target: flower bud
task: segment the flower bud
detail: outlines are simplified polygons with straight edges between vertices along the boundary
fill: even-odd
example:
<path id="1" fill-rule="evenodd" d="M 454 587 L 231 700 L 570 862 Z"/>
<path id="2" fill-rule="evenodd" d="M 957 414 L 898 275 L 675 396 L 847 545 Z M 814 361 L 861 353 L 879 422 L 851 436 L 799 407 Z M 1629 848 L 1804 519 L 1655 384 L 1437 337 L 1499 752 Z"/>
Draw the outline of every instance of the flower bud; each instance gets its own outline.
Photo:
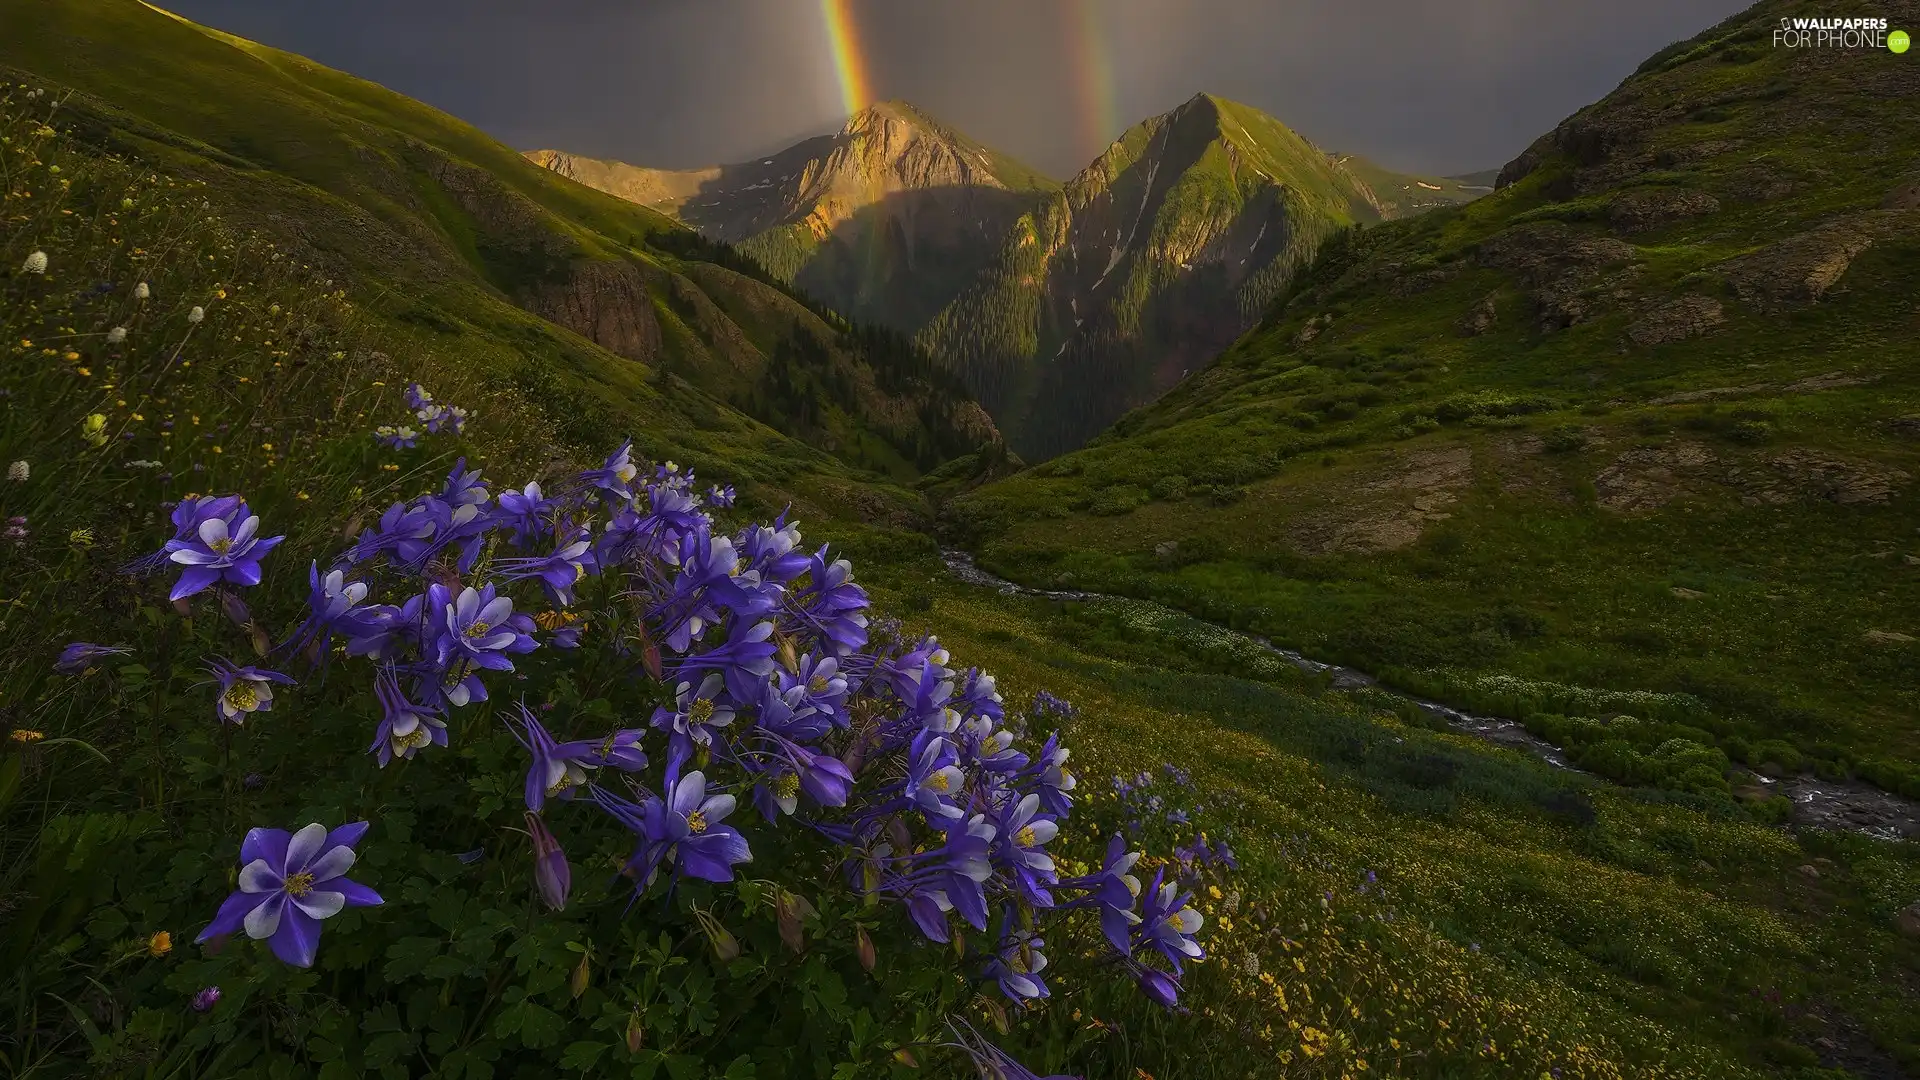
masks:
<path id="1" fill-rule="evenodd" d="M 905 1047 L 894 1051 L 892 1056 L 897 1063 L 907 1068 L 918 1068 L 918 1061 Z"/>
<path id="2" fill-rule="evenodd" d="M 583 952 L 569 979 L 569 986 L 572 997 L 576 1000 L 582 996 L 588 988 L 590 979 L 590 953 Z"/>
<path id="3" fill-rule="evenodd" d="M 877 961 L 876 951 L 870 936 L 864 927 L 857 927 L 856 932 L 856 953 L 861 965 L 866 972 L 871 973 L 875 968 Z"/>
<path id="4" fill-rule="evenodd" d="M 540 816 L 528 810 L 526 818 L 534 849 L 534 868 L 536 885 L 542 899 L 551 910 L 558 911 L 564 909 L 570 891 L 571 873 L 564 852 Z"/>
<path id="5" fill-rule="evenodd" d="M 797 954 L 804 952 L 806 944 L 800 908 L 800 898 L 782 889 L 777 896 L 775 903 L 777 927 L 782 941 L 789 949 Z"/>
<path id="6" fill-rule="evenodd" d="M 631 1013 L 625 1033 L 625 1043 L 629 1052 L 636 1054 L 644 1047 L 644 1028 L 640 1010 L 637 1006 Z"/>
<path id="7" fill-rule="evenodd" d="M 142 281 L 135 286 L 134 295 L 136 299 L 144 300 L 149 298 L 151 294 L 150 288 L 147 282 Z"/>
<path id="8" fill-rule="evenodd" d="M 48 270 L 49 260 L 47 254 L 43 251 L 36 250 L 27 256 L 22 267 L 23 272 L 30 274 L 43 274 Z"/>

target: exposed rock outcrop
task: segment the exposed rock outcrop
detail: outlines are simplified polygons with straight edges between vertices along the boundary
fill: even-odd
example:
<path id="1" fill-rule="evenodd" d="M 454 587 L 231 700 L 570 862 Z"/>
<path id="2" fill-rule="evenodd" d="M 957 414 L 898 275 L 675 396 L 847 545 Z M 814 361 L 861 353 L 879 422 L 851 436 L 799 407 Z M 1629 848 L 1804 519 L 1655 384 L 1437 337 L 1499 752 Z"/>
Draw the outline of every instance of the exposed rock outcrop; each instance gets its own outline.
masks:
<path id="1" fill-rule="evenodd" d="M 1616 230 L 1631 233 L 1653 230 L 1687 219 L 1713 214 L 1720 209 L 1720 201 L 1708 193 L 1680 188 L 1644 188 L 1621 193 L 1608 205 L 1608 221 Z"/>
<path id="2" fill-rule="evenodd" d="M 1626 330 L 1627 338 L 1636 346 L 1646 348 L 1690 339 L 1707 333 L 1725 321 L 1722 305 L 1714 298 L 1698 295 L 1685 295 L 1666 302 L 1640 316 Z"/>
<path id="3" fill-rule="evenodd" d="M 1844 275 L 1853 260 L 1873 244 L 1872 233 L 1851 224 L 1836 224 L 1792 236 L 1722 264 L 1721 273 L 1743 302 L 1767 312 L 1803 307 L 1816 303 Z"/>

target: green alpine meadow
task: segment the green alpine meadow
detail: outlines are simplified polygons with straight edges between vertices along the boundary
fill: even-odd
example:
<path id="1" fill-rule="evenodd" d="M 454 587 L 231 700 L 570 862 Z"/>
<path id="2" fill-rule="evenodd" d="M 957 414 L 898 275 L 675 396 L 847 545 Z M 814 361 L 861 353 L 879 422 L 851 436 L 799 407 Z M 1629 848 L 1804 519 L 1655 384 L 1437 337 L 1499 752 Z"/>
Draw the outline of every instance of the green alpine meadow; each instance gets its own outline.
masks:
<path id="1" fill-rule="evenodd" d="M 1124 130 L 1080 172 L 1061 181 L 901 100 L 865 101 L 832 130 L 732 165 L 672 169 L 505 141 L 385 87 L 136 0 L 0 0 L 0 1050 L 0 1079 L 1220 1080 L 1409 1078 L 1898 1080 L 1920 1071 L 1920 66 L 1892 48 L 1777 48 L 1782 20 L 1857 15 L 1920 25 L 1914 0 L 1861 12 L 1768 0 L 1659 53 L 1497 170 L 1438 177 L 1319 146 L 1260 108 L 1205 92 Z M 854 5 L 805 5 L 846 53 Z"/>

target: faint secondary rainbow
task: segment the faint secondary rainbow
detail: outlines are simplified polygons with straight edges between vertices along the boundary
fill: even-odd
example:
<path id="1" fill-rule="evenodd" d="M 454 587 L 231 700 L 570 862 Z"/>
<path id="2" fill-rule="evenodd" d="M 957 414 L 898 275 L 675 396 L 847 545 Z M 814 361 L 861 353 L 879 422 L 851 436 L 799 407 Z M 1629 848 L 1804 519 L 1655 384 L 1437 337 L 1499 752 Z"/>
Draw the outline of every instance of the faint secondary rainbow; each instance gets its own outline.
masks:
<path id="1" fill-rule="evenodd" d="M 1062 9 L 1079 125 L 1088 158 L 1101 154 L 1122 129 L 1118 119 L 1112 63 L 1106 36 L 1098 16 L 1097 0 L 1067 0 Z"/>
<path id="2" fill-rule="evenodd" d="M 872 104 L 871 83 L 860 47 L 858 29 L 853 16 L 852 0 L 819 0 L 843 107 L 849 116 Z"/>

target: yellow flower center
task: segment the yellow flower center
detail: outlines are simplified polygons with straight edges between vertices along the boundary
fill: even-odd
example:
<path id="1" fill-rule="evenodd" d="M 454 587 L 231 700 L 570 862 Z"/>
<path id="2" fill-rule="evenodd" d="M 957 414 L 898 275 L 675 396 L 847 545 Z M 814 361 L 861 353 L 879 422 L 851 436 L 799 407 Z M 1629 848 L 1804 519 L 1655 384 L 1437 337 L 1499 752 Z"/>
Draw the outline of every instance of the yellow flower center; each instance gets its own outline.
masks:
<path id="1" fill-rule="evenodd" d="M 225 554 L 231 547 L 231 540 L 228 538 L 218 538 L 208 542 L 207 545 L 210 550 L 217 554 Z"/>
<path id="2" fill-rule="evenodd" d="M 284 883 L 284 889 L 287 894 L 295 898 L 304 897 L 313 891 L 314 879 L 312 872 L 302 871 L 288 877 Z"/>
<path id="3" fill-rule="evenodd" d="M 703 724 L 710 720 L 714 713 L 714 705 L 710 699 L 696 699 L 689 707 L 689 716 L 692 723 L 697 724 Z"/>
<path id="4" fill-rule="evenodd" d="M 703 811 L 697 810 L 688 815 L 688 826 L 690 831 L 695 834 L 700 834 L 705 832 L 708 826 Z"/>
<path id="5" fill-rule="evenodd" d="M 1015 835 L 1016 844 L 1023 847 L 1031 847 L 1037 843 L 1037 835 L 1031 826 L 1023 826 Z"/>
<path id="6" fill-rule="evenodd" d="M 432 740 L 424 725 L 407 734 L 395 740 L 396 747 L 402 751 L 427 745 Z"/>
<path id="7" fill-rule="evenodd" d="M 792 799 L 797 795 L 800 784 L 797 774 L 791 773 L 783 773 L 774 781 L 773 790 L 777 797 L 781 799 Z"/>
<path id="8" fill-rule="evenodd" d="M 950 790 L 950 780 L 943 770 L 935 773 L 928 778 L 926 786 L 937 792 L 945 793 Z"/>
<path id="9" fill-rule="evenodd" d="M 551 796 L 556 795 L 575 785 L 575 779 L 568 773 L 564 773 L 547 791 L 547 795 Z"/>
<path id="10" fill-rule="evenodd" d="M 821 694 L 826 692 L 829 687 L 828 681 L 824 676 L 816 674 L 809 679 L 807 686 L 809 691 L 814 694 Z"/>
<path id="11" fill-rule="evenodd" d="M 231 686 L 224 692 L 224 700 L 232 708 L 239 711 L 253 711 L 259 705 L 259 695 L 254 684 L 247 681 L 238 681 Z"/>
<path id="12" fill-rule="evenodd" d="M 488 633 L 491 629 L 490 625 L 484 621 L 477 620 L 469 626 L 465 632 L 465 636 L 471 639 L 482 637 Z"/>

